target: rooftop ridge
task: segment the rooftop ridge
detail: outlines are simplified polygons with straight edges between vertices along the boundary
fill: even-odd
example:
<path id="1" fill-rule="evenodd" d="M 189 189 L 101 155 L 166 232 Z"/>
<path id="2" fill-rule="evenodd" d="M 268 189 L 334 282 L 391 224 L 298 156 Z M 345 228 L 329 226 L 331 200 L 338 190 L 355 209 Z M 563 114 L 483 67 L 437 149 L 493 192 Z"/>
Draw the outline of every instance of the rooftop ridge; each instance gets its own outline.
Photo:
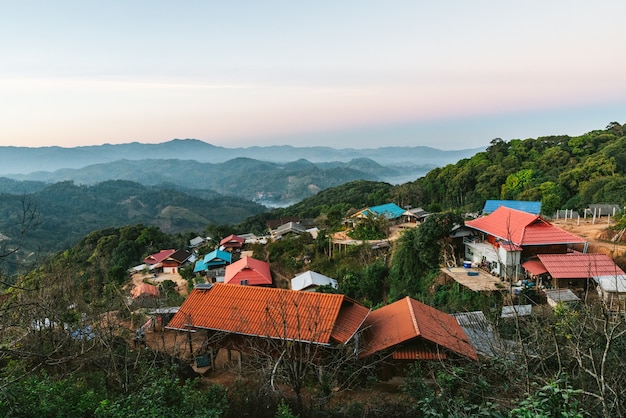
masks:
<path id="1" fill-rule="evenodd" d="M 406 296 L 405 299 L 407 302 L 412 322 L 417 336 L 419 336 L 420 332 L 419 328 L 413 307 L 411 302 L 411 298 L 408 296 Z"/>

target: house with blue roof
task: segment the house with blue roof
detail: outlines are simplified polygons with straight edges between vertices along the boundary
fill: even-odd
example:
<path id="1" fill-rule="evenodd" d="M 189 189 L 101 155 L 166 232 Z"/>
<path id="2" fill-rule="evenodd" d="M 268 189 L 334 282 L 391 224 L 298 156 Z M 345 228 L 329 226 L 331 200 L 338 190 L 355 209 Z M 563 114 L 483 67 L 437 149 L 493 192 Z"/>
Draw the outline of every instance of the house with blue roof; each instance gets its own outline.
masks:
<path id="1" fill-rule="evenodd" d="M 390 220 L 394 220 L 400 218 L 406 211 L 394 203 L 388 203 L 382 205 L 374 206 L 366 208 L 356 213 L 353 217 L 360 218 L 365 218 L 370 216 L 379 217 L 384 217 Z"/>
<path id="2" fill-rule="evenodd" d="M 209 269 L 220 268 L 225 266 L 231 264 L 232 260 L 232 253 L 222 250 L 216 249 L 206 255 L 204 258 L 197 261 L 194 268 L 194 273 L 197 273 L 209 270 Z"/>
<path id="3" fill-rule="evenodd" d="M 483 214 L 488 214 L 494 212 L 498 207 L 503 206 L 508 208 L 522 211 L 536 215 L 541 215 L 541 201 L 529 201 L 507 200 L 487 200 L 482 211 Z"/>

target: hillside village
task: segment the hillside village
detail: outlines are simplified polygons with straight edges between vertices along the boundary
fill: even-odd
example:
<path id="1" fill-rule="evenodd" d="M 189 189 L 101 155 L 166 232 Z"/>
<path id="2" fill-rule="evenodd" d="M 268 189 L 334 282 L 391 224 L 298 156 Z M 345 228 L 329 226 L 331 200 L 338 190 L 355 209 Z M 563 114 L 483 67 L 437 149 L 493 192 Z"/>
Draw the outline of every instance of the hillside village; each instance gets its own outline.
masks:
<path id="1" fill-rule="evenodd" d="M 145 416 L 196 415 L 199 410 L 210 416 L 289 416 L 423 416 L 620 416 L 624 415 L 626 389 L 623 385 L 626 287 L 622 175 L 626 162 L 616 141 L 624 141 L 622 125 L 614 124 L 580 138 L 554 137 L 509 142 L 494 140 L 488 150 L 403 185 L 358 181 L 323 191 L 290 207 L 259 213 L 236 225 L 209 223 L 203 231 L 165 232 L 153 224 L 136 224 L 91 231 L 76 245 L 55 254 L 24 273 L 3 277 L 0 364 L 2 368 L 0 410 L 8 416 L 31 416 L 47 407 L 75 416 L 132 416 L 149 409 Z M 108 201 L 128 200 L 125 193 L 109 193 L 122 185 L 135 194 L 129 184 L 110 183 Z M 86 218 L 108 212 L 104 204 Z M 0 259 L 9 262 L 11 253 L 0 252 Z M 67 184 L 56 191 L 62 197 Z M 25 205 L 24 220 L 31 213 Z"/>
<path id="2" fill-rule="evenodd" d="M 315 346 L 318 367 L 325 368 L 324 359 L 340 347 L 350 356 L 376 365 L 378 379 L 384 381 L 404 376 L 409 365 L 416 360 L 439 362 L 472 361 L 523 352 L 523 348 L 500 336 L 483 311 L 446 313 L 409 297 L 404 298 L 379 308 L 369 308 L 350 298 L 336 293 L 338 280 L 306 269 L 286 282 L 272 276 L 270 263 L 254 257 L 256 253 L 247 247 L 308 234 L 316 236 L 318 229 L 293 219 L 285 223 L 269 222 L 269 234 L 263 237 L 230 235 L 220 240 L 218 248 L 211 249 L 200 236 L 190 241 L 190 250 L 166 250 L 149 256 L 135 271 L 143 269 L 143 281 L 156 283 L 160 274 L 175 274 L 187 264 L 192 263 L 195 285 L 181 306 L 161 306 L 157 287 L 142 293 L 151 325 L 141 330 L 141 334 L 159 332 L 169 335 L 163 338 L 151 336 L 147 339 L 157 349 L 164 349 L 192 364 L 196 372 L 207 378 L 236 361 L 236 373 L 242 373 L 269 353 L 258 354 L 261 345 L 276 355 L 291 343 Z M 540 215 L 541 203 L 520 201 L 487 201 L 481 215 L 453 228 L 448 238 L 452 249 L 441 268 L 442 280 L 456 282 L 474 292 L 496 292 L 504 295 L 500 318 L 522 317 L 563 305 L 589 304 L 601 308 L 610 316 L 624 315 L 626 299 L 626 273 L 605 253 L 588 251 L 592 242 L 562 228 Z M 340 252 L 345 246 L 366 244 L 378 250 L 391 251 L 395 242 L 405 230 L 419 227 L 431 215 L 422 209 L 404 209 L 391 203 L 362 209 L 344 223 L 355 229 L 361 219 L 379 218 L 389 225 L 389 234 L 386 238 L 366 241 L 352 239 L 344 232 L 329 237 L 329 246 Z M 611 213 L 596 212 L 588 222 L 607 224 L 619 208 L 613 208 Z M 177 287 L 185 293 L 187 288 L 183 281 Z M 228 361 L 217 361 L 225 356 L 220 351 L 227 352 Z M 530 289 L 536 297 L 527 296 Z"/>

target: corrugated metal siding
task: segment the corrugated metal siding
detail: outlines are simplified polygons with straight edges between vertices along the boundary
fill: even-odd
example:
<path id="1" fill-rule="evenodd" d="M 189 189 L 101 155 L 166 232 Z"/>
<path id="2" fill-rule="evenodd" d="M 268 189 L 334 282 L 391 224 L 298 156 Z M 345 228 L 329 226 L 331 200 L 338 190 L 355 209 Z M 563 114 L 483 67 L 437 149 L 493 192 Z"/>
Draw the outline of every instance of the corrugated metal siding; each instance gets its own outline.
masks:
<path id="1" fill-rule="evenodd" d="M 445 353 L 441 352 L 431 351 L 425 350 L 415 347 L 403 347 L 393 352 L 392 357 L 395 360 L 445 360 L 447 357 Z"/>
<path id="2" fill-rule="evenodd" d="M 194 289 L 167 327 L 177 329 L 203 328 L 255 336 L 307 341 L 323 344 L 329 344 L 344 299 L 344 295 L 302 292 L 280 289 L 215 284 L 210 290 Z M 342 331 L 338 333 L 338 340 L 346 333 Z M 341 324 L 351 322 L 342 320 Z"/>

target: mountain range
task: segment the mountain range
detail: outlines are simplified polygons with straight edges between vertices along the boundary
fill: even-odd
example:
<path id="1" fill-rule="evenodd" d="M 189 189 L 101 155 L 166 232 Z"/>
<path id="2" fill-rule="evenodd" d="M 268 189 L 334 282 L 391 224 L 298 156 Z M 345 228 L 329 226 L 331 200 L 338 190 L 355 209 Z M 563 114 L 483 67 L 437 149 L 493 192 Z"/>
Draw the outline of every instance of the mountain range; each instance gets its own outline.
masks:
<path id="1" fill-rule="evenodd" d="M 155 144 L 140 144 L 136 143 L 69 148 L 53 147 L 34 148 L 16 147 L 0 147 L 0 176 L 24 182 L 39 182 L 52 183 L 72 181 L 82 185 L 91 185 L 110 180 L 127 180 L 150 186 L 172 185 L 179 189 L 208 190 L 259 202 L 268 206 L 284 206 L 313 195 L 321 190 L 355 180 L 383 181 L 396 184 L 414 180 L 440 165 L 446 165 L 474 155 L 477 150 L 444 151 L 428 147 L 390 147 L 375 149 L 336 149 L 325 147 L 304 147 L 280 146 L 237 148 L 218 147 L 198 140 L 187 139 Z"/>
<path id="2" fill-rule="evenodd" d="M 308 147 L 278 146 L 257 146 L 242 148 L 229 148 L 217 146 L 195 139 L 175 139 L 167 142 L 156 144 L 133 143 L 121 144 L 109 144 L 68 148 L 58 147 L 41 147 L 37 148 L 6 146 L 0 147 L 0 175 L 24 174 L 42 171 L 53 171 L 61 169 L 76 169 L 95 164 L 101 164 L 120 160 L 175 159 L 212 163 L 221 163 L 237 158 L 245 158 L 278 163 L 284 163 L 304 159 L 314 163 L 329 162 L 347 162 L 355 159 L 368 158 L 382 165 L 405 167 L 417 166 L 434 167 L 456 162 L 460 159 L 470 157 L 479 151 L 483 151 L 486 147 L 451 151 L 441 150 L 425 146 L 407 147 L 387 147 L 363 149 L 346 148 L 342 149 L 312 146 Z"/>

